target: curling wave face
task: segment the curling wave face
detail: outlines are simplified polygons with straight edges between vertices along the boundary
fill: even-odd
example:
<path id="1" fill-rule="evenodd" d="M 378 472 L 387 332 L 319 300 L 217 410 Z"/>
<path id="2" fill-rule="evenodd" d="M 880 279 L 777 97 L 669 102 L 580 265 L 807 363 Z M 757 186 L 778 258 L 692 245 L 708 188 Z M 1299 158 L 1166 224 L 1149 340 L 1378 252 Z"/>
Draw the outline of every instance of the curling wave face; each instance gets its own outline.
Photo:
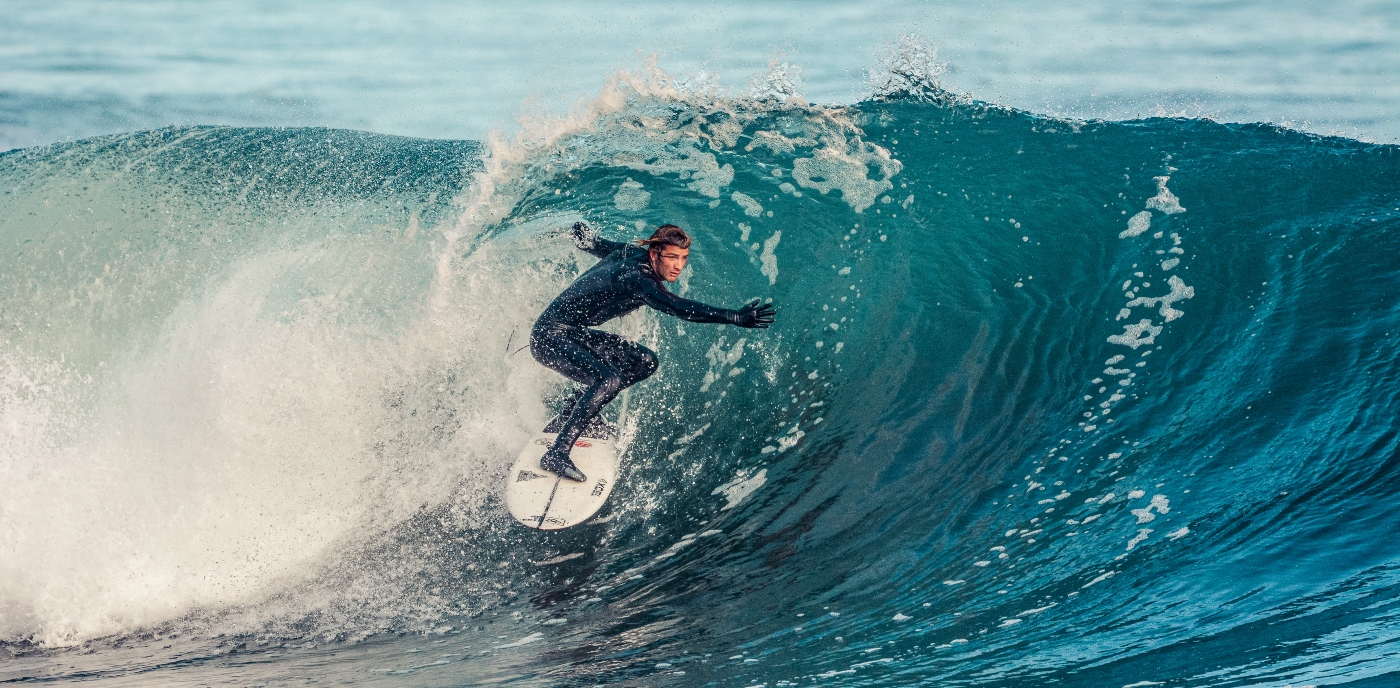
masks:
<path id="1" fill-rule="evenodd" d="M 780 88 L 747 100 L 690 92 L 657 78 L 622 80 L 587 110 L 491 147 L 322 130 L 169 129 L 20 151 L 0 157 L 4 339 L 0 407 L 0 631 L 12 676 L 120 675 L 157 666 L 187 681 L 235 668 L 254 681 L 317 674 L 370 682 L 409 672 L 418 686 L 509 678 L 547 683 L 823 684 L 1064 685 L 1320 683 L 1396 670 L 1381 650 L 1394 636 L 1396 438 L 1400 157 L 1397 148 L 1203 120 L 1065 121 L 963 101 L 929 89 L 838 108 L 810 106 Z M 503 513 L 497 485 L 520 443 L 548 417 L 562 382 L 518 352 L 538 311 L 590 262 L 554 230 L 583 217 L 619 241 L 672 221 L 696 238 L 681 294 L 716 304 L 773 298 L 778 324 L 762 334 L 636 314 L 616 327 L 660 353 L 660 372 L 614 405 L 622 425 L 623 479 L 601 519 L 554 536 L 522 531 Z"/>

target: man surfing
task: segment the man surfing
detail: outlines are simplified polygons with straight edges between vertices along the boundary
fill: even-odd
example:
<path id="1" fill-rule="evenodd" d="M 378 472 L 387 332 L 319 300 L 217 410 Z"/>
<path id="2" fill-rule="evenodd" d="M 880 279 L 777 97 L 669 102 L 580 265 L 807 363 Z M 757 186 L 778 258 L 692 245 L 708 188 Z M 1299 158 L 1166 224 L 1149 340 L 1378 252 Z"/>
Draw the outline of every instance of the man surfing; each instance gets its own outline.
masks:
<path id="1" fill-rule="evenodd" d="M 773 321 L 774 307 L 755 300 L 737 310 L 718 308 L 672 294 L 662 282 L 675 282 L 687 263 L 691 238 L 676 225 L 662 225 L 648 239 L 638 240 L 635 246 L 603 239 L 583 222 L 573 224 L 572 233 L 576 247 L 602 259 L 566 288 L 542 313 L 531 331 L 530 346 L 533 357 L 546 367 L 587 386 L 574 401 L 554 443 L 541 458 L 540 467 L 565 479 L 582 482 L 587 479 L 568 456 L 583 430 L 621 390 L 649 377 L 657 368 L 657 355 L 650 349 L 610 333 L 591 328 L 632 312 L 642 305 L 691 322 L 729 324 L 749 328 L 767 328 Z"/>

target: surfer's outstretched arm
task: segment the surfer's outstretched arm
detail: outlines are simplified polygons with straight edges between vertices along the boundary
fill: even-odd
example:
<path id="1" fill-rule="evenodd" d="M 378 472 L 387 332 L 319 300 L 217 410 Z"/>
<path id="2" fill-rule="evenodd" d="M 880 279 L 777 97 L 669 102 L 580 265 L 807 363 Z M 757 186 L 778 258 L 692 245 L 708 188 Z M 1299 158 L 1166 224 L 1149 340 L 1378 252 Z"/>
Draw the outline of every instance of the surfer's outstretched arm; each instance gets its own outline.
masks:
<path id="1" fill-rule="evenodd" d="M 626 247 L 626 244 L 603 239 L 596 230 L 590 227 L 585 222 L 577 222 L 572 226 L 571 231 L 576 247 L 601 259 L 619 249 Z"/>
<path id="2" fill-rule="evenodd" d="M 689 321 L 701 323 L 728 324 L 749 328 L 767 328 L 773 320 L 773 307 L 769 305 L 760 306 L 757 300 L 738 310 L 723 309 L 678 296 L 665 289 L 653 279 L 643 276 L 635 280 L 635 287 L 646 305 L 663 313 Z"/>

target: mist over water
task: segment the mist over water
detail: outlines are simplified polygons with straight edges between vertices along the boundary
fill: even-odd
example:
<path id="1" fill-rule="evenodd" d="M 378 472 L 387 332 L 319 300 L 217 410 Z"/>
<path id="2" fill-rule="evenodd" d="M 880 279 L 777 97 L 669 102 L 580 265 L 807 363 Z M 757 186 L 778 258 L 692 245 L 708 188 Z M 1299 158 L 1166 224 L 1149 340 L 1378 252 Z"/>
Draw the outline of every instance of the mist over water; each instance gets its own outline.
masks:
<path id="1" fill-rule="evenodd" d="M 28 148 L 0 155 L 0 314 L 0 676 L 5 680 L 86 680 L 121 685 L 334 681 L 376 685 L 756 685 L 1385 686 L 1396 677 L 1396 449 L 1400 148 L 1270 126 L 1173 117 L 1094 122 L 987 104 L 949 87 L 959 77 L 921 41 L 903 41 L 867 85 L 875 95 L 851 105 L 822 104 L 780 63 L 736 92 L 644 65 L 603 81 L 600 94 L 562 117 L 536 116 L 482 144 L 313 127 L 177 126 Z M 641 312 L 609 326 L 659 352 L 662 368 L 608 409 L 621 426 L 622 481 L 595 522 L 553 534 L 522 529 L 506 513 L 498 490 L 519 446 L 548 419 L 567 386 L 520 350 L 535 316 L 592 261 L 558 231 L 581 217 L 620 241 L 673 221 L 696 238 L 678 293 L 721 306 L 772 297 L 780 320 L 767 332 L 697 325 Z"/>

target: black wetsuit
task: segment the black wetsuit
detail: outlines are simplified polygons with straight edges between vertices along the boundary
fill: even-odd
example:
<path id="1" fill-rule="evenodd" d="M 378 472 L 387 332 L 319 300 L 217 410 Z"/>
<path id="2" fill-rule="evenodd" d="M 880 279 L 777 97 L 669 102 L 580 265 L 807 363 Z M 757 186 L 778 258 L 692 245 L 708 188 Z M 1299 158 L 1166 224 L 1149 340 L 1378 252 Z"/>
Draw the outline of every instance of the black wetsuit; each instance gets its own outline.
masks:
<path id="1" fill-rule="evenodd" d="M 581 224 L 574 226 L 573 237 L 578 248 L 602 259 L 574 282 L 547 307 L 533 327 L 530 340 L 531 353 L 538 362 L 588 387 L 576 398 L 553 446 L 547 451 L 541 466 L 556 473 L 565 464 L 576 473 L 567 454 L 592 419 L 623 389 L 649 377 L 657 368 L 657 355 L 648 348 L 593 327 L 629 313 L 643 305 L 692 322 L 731 324 L 749 327 L 766 327 L 772 316 L 754 319 L 755 303 L 739 310 L 717 308 L 671 294 L 651 266 L 647 249 L 602 239 Z"/>

